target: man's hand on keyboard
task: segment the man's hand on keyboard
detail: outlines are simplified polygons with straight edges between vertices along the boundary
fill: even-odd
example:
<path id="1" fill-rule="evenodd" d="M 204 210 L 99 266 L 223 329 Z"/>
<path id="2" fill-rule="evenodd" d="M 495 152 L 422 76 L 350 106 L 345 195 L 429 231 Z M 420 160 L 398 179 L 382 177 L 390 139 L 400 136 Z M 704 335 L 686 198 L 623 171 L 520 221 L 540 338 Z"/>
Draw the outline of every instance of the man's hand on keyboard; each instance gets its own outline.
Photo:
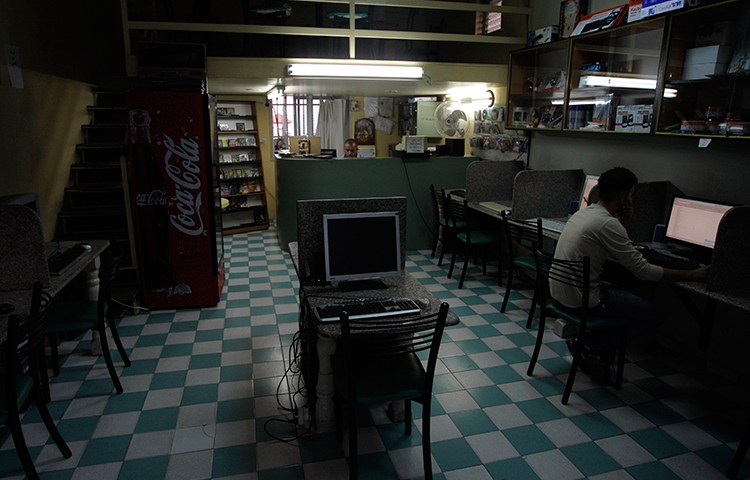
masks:
<path id="1" fill-rule="evenodd" d="M 663 280 L 668 281 L 686 281 L 705 282 L 708 278 L 710 270 L 710 265 L 702 265 L 697 268 L 692 270 L 680 270 L 665 268 L 664 267 Z"/>

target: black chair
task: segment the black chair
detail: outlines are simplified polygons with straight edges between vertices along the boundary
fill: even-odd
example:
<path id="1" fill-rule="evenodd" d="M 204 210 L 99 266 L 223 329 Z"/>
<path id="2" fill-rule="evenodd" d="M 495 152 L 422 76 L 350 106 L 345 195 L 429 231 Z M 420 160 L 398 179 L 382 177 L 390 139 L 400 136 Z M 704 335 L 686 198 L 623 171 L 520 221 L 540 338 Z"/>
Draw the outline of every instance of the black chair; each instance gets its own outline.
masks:
<path id="1" fill-rule="evenodd" d="M 590 307 L 589 302 L 590 278 L 590 258 L 586 257 L 579 261 L 569 261 L 557 259 L 535 247 L 535 255 L 537 282 L 537 291 L 540 308 L 540 315 L 535 345 L 527 372 L 529 376 L 533 375 L 533 371 L 539 355 L 545 328 L 545 320 L 548 315 L 566 320 L 578 326 L 574 342 L 579 347 L 572 350 L 573 356 L 566 384 L 562 398 L 562 404 L 567 404 L 578 369 L 582 361 L 582 352 L 588 334 L 614 331 L 619 334 L 619 344 L 617 350 L 617 367 L 614 385 L 616 389 L 620 390 L 622 382 L 627 335 L 627 323 L 618 319 L 597 317 Z M 549 296 L 549 285 L 550 279 L 578 289 L 582 295 L 581 305 L 576 308 L 568 308 Z M 539 226 L 542 220 L 538 220 Z"/>
<path id="2" fill-rule="evenodd" d="M 731 479 L 737 478 L 737 475 L 750 446 L 750 420 L 749 418 L 744 433 L 738 445 L 736 452 L 731 461 L 726 473 L 727 477 Z"/>
<path id="3" fill-rule="evenodd" d="M 448 220 L 448 207 L 449 197 L 445 189 L 441 189 L 440 192 L 436 192 L 437 200 L 439 204 L 439 210 L 441 217 L 441 239 L 442 245 L 438 262 L 438 266 L 442 266 L 443 259 L 446 251 L 451 251 L 455 248 L 456 242 L 455 237 L 458 232 L 465 230 L 466 226 L 464 221 L 455 219 Z"/>
<path id="4" fill-rule="evenodd" d="M 442 252 L 444 248 L 444 240 L 445 218 L 443 208 L 444 203 L 442 197 L 442 192 L 438 192 L 434 185 L 435 184 L 430 184 L 430 195 L 433 202 L 434 216 L 435 239 L 431 253 L 431 257 L 434 257 L 440 245 L 441 252 L 441 258 L 439 262 L 440 266 L 442 262 Z"/>
<path id="5" fill-rule="evenodd" d="M 487 275 L 486 263 L 487 257 L 491 250 L 497 252 L 498 260 L 498 285 L 502 285 L 502 274 L 501 235 L 497 232 L 488 228 L 477 228 L 469 214 L 468 202 L 462 197 L 459 201 L 448 194 L 445 206 L 446 223 L 448 228 L 456 231 L 454 238 L 450 268 L 448 274 L 448 278 L 452 278 L 457 252 L 460 247 L 464 256 L 464 262 L 458 288 L 462 289 L 470 256 L 476 256 L 481 250 L 482 256 L 483 275 Z"/>
<path id="6" fill-rule="evenodd" d="M 357 479 L 357 405 L 367 405 L 405 400 L 405 433 L 410 436 L 412 425 L 411 401 L 420 403 L 423 407 L 422 422 L 422 447 L 425 478 L 432 479 L 430 436 L 431 403 L 433 380 L 439 348 L 449 308 L 448 303 L 442 303 L 438 313 L 411 318 L 407 317 L 359 321 L 350 319 L 344 313 L 341 318 L 341 353 L 334 355 L 334 371 L 336 386 L 336 407 L 337 439 L 342 441 L 343 417 L 342 410 L 345 403 L 348 408 L 349 455 L 350 479 Z M 428 351 L 427 361 L 425 369 L 417 353 L 421 351 Z"/>
<path id="7" fill-rule="evenodd" d="M 515 275 L 525 275 L 527 280 L 535 284 L 536 264 L 533 251 L 538 246 L 542 249 L 543 237 L 537 221 L 537 227 L 524 222 L 512 219 L 504 210 L 501 214 L 503 227 L 505 235 L 505 242 L 510 256 L 508 264 L 509 268 L 504 298 L 501 307 L 502 314 L 506 311 Z M 535 287 L 528 316 L 526 328 L 531 328 L 532 323 L 535 312 L 538 295 Z"/>
<path id="8" fill-rule="evenodd" d="M 17 315 L 10 315 L 8 322 L 8 331 L 0 373 L 3 377 L 3 394 L 0 400 L 0 423 L 9 427 L 19 459 L 28 478 L 33 479 L 39 478 L 24 437 L 20 417 L 20 411 L 28 402 L 33 401 L 37 408 L 45 426 L 64 458 L 70 458 L 72 453 L 58 430 L 48 410 L 40 382 L 40 372 L 47 367 L 43 364 L 44 356 L 42 340 L 45 317 L 50 298 L 42 289 L 41 283 L 37 282 L 33 289 L 30 315 L 25 319 Z"/>
<path id="9" fill-rule="evenodd" d="M 111 247 L 102 253 L 99 274 L 100 283 L 97 301 L 80 300 L 62 301 L 54 301 L 50 307 L 45 332 L 48 336 L 57 337 L 63 334 L 74 334 L 91 329 L 98 333 L 102 353 L 112 381 L 118 393 L 122 393 L 123 389 L 116 372 L 107 339 L 107 326 L 108 326 L 119 353 L 127 368 L 131 363 L 120 339 L 114 315 L 112 292 L 112 281 L 117 276 L 122 258 L 122 254 L 115 254 Z M 54 337 L 51 346 L 54 373 L 59 374 L 58 339 Z"/>

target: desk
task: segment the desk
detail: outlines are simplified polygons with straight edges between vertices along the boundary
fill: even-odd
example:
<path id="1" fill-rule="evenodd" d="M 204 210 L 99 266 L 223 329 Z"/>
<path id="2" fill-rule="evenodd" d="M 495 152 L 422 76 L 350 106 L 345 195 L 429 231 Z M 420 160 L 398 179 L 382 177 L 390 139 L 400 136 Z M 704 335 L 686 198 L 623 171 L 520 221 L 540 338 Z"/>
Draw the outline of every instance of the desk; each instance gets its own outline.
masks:
<path id="1" fill-rule="evenodd" d="M 88 240 L 93 249 L 79 256 L 61 276 L 50 276 L 48 286 L 44 289 L 52 297 L 56 296 L 73 280 L 82 273 L 84 277 L 83 281 L 87 291 L 88 300 L 96 300 L 98 295 L 98 257 L 109 245 L 108 240 Z M 6 291 L 0 292 L 0 304 L 5 303 L 12 304 L 15 308 L 14 314 L 26 314 L 30 311 L 31 290 L 19 290 L 17 291 Z M 46 250 L 51 253 L 58 248 L 62 250 L 71 247 L 81 241 L 56 242 L 46 245 Z M 7 337 L 7 317 L 0 318 L 0 344 L 4 343 Z"/>
<path id="2" fill-rule="evenodd" d="M 331 356 L 336 350 L 336 341 L 341 335 L 339 322 L 321 323 L 316 321 L 311 311 L 314 307 L 334 302 L 338 298 L 376 297 L 380 296 L 409 297 L 427 305 L 422 311 L 421 315 L 437 313 L 441 302 L 425 288 L 409 272 L 404 272 L 401 276 L 383 279 L 389 288 L 385 290 L 371 290 L 344 292 L 330 285 L 313 286 L 300 284 L 300 328 L 303 334 L 303 339 L 308 338 L 308 344 L 303 346 L 303 363 L 315 362 L 315 358 L 308 357 L 317 357 L 317 374 L 303 365 L 310 378 L 306 378 L 306 383 L 311 394 L 314 388 L 315 395 L 310 395 L 310 403 L 315 409 L 315 418 L 319 425 L 330 425 L 334 422 L 333 407 L 334 386 Z M 297 242 L 290 242 L 289 250 L 299 278 L 298 261 L 299 257 Z M 449 311 L 446 325 L 456 325 L 460 321 L 455 313 Z"/>

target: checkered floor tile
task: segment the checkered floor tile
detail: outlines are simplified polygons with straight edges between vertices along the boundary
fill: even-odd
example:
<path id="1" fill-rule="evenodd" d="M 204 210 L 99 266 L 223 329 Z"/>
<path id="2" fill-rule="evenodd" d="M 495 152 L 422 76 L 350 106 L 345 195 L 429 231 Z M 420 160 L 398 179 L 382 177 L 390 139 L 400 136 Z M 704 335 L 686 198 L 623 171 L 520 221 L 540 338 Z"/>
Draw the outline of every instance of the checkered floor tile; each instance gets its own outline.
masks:
<path id="1" fill-rule="evenodd" d="M 90 333 L 62 345 L 63 367 L 51 386 L 50 409 L 74 454 L 63 460 L 32 407 L 23 418 L 25 435 L 42 478 L 57 479 L 347 479 L 346 444 L 338 444 L 331 429 L 297 429 L 290 411 L 301 385 L 289 358 L 296 354 L 298 282 L 289 256 L 280 249 L 274 228 L 267 231 L 225 237 L 227 283 L 220 303 L 212 308 L 149 312 L 123 317 L 118 327 L 133 364 L 119 369 L 125 393 L 115 396 L 102 359 L 88 355 Z M 525 374 L 536 331 L 524 328 L 532 291 L 514 291 L 506 314 L 498 312 L 503 292 L 490 271 L 484 277 L 479 267 L 470 266 L 463 290 L 426 251 L 411 251 L 406 266 L 435 296 L 448 302 L 462 322 L 445 330 L 434 388 L 432 423 L 432 450 L 435 479 L 699 479 L 722 478 L 748 415 L 714 376 L 682 358 L 658 357 L 633 349 L 627 362 L 622 390 L 595 385 L 585 374 L 578 376 L 569 406 L 561 406 L 560 399 L 570 360 L 565 343 L 548 330 L 534 377 Z M 421 478 L 421 410 L 416 405 L 414 433 L 406 438 L 402 424 L 391 424 L 381 408 L 370 409 L 371 422 L 360 428 L 360 478 Z M 6 428 L 0 431 L 0 478 L 19 478 L 23 475 Z M 750 479 L 750 461 L 746 461 L 739 476 Z"/>

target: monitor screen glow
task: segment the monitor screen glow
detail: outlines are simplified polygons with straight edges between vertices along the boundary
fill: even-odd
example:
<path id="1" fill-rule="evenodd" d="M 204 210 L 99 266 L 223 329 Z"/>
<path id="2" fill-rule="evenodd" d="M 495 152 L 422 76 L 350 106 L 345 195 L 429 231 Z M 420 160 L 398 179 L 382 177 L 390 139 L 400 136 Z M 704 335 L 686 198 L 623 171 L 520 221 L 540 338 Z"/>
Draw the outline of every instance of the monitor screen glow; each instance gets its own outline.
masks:
<path id="1" fill-rule="evenodd" d="M 400 224 L 398 212 L 365 212 L 357 213 L 325 214 L 323 218 L 325 267 L 326 281 L 331 282 L 378 279 L 401 274 L 401 265 Z"/>
<path id="2" fill-rule="evenodd" d="M 579 208 L 586 208 L 589 204 L 589 196 L 592 190 L 598 183 L 599 176 L 587 175 L 585 179 L 579 200 Z"/>
<path id="3" fill-rule="evenodd" d="M 733 206 L 683 197 L 674 197 L 666 229 L 666 239 L 674 241 L 712 249 L 715 243 L 718 226 L 723 216 Z"/>

